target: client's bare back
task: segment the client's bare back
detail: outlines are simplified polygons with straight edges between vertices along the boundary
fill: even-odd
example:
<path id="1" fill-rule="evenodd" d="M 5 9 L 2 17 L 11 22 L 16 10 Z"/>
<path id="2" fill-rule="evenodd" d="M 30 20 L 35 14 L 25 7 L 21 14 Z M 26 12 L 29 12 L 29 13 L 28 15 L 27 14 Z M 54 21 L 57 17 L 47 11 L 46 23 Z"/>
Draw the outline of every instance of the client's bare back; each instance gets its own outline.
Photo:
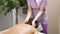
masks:
<path id="1" fill-rule="evenodd" d="M 6 30 L 0 32 L 0 34 L 37 34 L 37 30 L 32 26 L 27 24 L 19 24 Z"/>

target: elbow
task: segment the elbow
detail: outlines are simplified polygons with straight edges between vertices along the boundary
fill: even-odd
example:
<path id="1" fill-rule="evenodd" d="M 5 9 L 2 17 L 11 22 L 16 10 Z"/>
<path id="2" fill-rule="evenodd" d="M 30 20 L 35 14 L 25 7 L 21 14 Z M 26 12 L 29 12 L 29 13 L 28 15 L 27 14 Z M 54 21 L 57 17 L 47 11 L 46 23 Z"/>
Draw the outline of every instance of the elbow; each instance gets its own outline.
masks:
<path id="1" fill-rule="evenodd" d="M 40 12 L 45 12 L 47 10 L 44 8 L 40 8 Z"/>
<path id="2" fill-rule="evenodd" d="M 32 12 L 32 8 L 30 7 L 28 7 L 28 11 L 31 12 Z"/>

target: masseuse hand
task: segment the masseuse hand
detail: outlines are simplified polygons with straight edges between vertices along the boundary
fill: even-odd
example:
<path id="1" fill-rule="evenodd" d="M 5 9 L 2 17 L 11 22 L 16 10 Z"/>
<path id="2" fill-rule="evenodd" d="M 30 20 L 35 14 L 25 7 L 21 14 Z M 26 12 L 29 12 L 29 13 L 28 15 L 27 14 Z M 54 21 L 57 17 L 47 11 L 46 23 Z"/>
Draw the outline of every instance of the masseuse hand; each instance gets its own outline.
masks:
<path id="1" fill-rule="evenodd" d="M 26 24 L 27 24 L 29 20 L 27 19 L 25 19 L 23 23 Z"/>
<path id="2" fill-rule="evenodd" d="M 32 21 L 32 26 L 36 27 L 35 26 L 35 21 Z"/>

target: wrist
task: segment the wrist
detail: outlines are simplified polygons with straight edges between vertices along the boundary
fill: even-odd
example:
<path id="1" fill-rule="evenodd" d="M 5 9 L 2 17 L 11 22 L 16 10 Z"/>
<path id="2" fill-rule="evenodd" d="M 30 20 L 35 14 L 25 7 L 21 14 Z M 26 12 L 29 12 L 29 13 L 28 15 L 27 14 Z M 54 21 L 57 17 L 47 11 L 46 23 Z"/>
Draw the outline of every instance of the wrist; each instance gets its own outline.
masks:
<path id="1" fill-rule="evenodd" d="M 30 19 L 27 19 L 29 18 L 25 19 L 27 21 Z"/>
<path id="2" fill-rule="evenodd" d="M 35 22 L 37 20 L 32 20 Z"/>

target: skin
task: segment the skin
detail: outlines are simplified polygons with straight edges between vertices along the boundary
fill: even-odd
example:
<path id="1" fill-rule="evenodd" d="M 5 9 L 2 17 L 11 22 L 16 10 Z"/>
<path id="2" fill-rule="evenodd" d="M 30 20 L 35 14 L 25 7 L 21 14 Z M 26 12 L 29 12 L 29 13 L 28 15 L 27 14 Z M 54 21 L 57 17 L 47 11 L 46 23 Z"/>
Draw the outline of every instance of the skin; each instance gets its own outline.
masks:
<path id="1" fill-rule="evenodd" d="M 32 26 L 27 24 L 18 24 L 15 26 L 10 28 L 0 32 L 0 34 L 38 34 L 36 29 Z"/>
<path id="2" fill-rule="evenodd" d="M 42 15 L 45 10 L 45 8 L 43 7 L 38 8 L 41 9 L 39 11 L 32 22 L 32 25 L 35 26 L 35 21 Z M 32 9 L 29 5 L 28 7 L 28 11 L 27 16 L 24 22 L 25 23 L 27 23 L 32 13 Z"/>
<path id="3" fill-rule="evenodd" d="M 30 17 L 32 13 L 32 9 L 29 5 L 28 9 L 27 16 L 24 22 L 26 24 L 29 20 Z"/>

